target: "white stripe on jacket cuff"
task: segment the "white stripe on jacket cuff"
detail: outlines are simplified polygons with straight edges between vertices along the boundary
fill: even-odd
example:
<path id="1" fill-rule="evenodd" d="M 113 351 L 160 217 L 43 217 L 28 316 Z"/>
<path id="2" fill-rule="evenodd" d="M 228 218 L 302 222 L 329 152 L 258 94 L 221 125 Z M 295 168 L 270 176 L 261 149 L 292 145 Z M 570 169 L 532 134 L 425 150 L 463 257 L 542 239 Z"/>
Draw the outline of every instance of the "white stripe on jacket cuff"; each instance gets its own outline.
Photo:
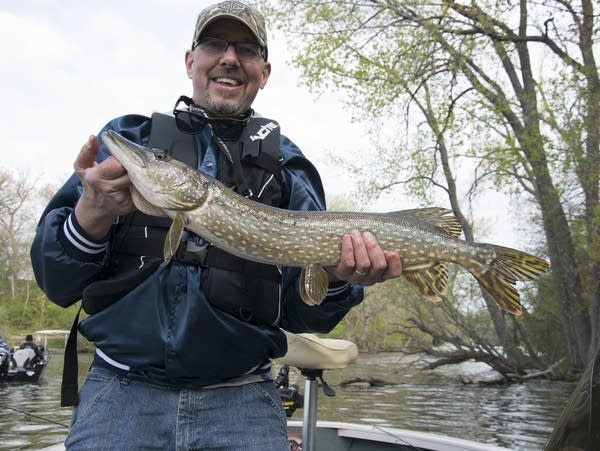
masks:
<path id="1" fill-rule="evenodd" d="M 327 292 L 327 296 L 336 296 L 342 293 L 347 290 L 350 285 L 350 283 L 346 283 L 338 287 L 329 287 Z"/>
<path id="2" fill-rule="evenodd" d="M 64 223 L 63 228 L 64 235 L 71 244 L 79 250 L 85 253 L 92 254 L 99 254 L 105 251 L 107 243 L 107 241 L 100 243 L 94 242 L 84 236 L 84 232 L 79 225 L 76 220 L 72 212 Z"/>

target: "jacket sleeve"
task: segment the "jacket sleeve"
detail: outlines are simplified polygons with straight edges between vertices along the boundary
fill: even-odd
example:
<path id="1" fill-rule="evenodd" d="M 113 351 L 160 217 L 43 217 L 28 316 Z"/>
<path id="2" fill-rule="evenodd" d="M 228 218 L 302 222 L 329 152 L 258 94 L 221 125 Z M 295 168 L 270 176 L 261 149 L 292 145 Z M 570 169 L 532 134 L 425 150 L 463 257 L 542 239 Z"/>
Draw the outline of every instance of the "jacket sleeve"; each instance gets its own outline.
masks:
<path id="1" fill-rule="evenodd" d="M 317 306 L 309 306 L 301 300 L 298 285 L 301 268 L 284 268 L 282 286 L 283 306 L 281 328 L 295 333 L 310 332 L 326 333 L 332 330 L 351 308 L 359 304 L 364 299 L 364 290 L 362 286 L 345 283 L 334 283 L 330 284 L 327 295 L 323 302 Z M 315 167 L 304 157 L 299 149 L 287 138 L 282 137 L 282 168 L 284 192 L 282 205 L 291 210 L 308 211 L 322 211 L 326 209 L 324 193 L 320 177 Z"/>
<path id="2" fill-rule="evenodd" d="M 73 212 L 82 190 L 78 175 L 73 174 L 53 197 L 40 218 L 30 252 L 31 261 L 37 283 L 50 300 L 61 306 L 66 307 L 80 300 L 85 287 L 100 277 L 107 259 L 108 237 L 101 241 L 92 240 L 77 223 Z M 117 131 L 133 141 L 143 143 L 149 128 L 149 118 L 142 116 L 130 115 L 113 120 L 99 132 L 99 150 L 97 158 L 98 163 L 108 157 L 109 152 L 101 140 L 101 133 L 110 129 Z"/>

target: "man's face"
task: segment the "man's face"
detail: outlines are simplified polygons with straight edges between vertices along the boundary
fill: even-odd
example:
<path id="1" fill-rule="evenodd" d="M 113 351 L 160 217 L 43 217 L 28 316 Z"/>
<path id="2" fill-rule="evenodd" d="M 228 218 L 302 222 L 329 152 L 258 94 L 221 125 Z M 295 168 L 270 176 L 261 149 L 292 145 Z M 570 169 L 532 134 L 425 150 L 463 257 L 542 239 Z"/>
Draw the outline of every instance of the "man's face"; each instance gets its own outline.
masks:
<path id="1" fill-rule="evenodd" d="M 234 47 L 230 45 L 228 49 L 220 56 L 213 55 L 203 51 L 202 46 L 198 46 L 193 50 L 188 50 L 185 57 L 188 76 L 192 80 L 193 90 L 192 96 L 194 103 L 204 108 L 211 114 L 218 117 L 232 116 L 241 114 L 249 109 L 257 94 L 258 90 L 265 86 L 271 71 L 271 65 L 262 59 L 252 60 L 239 60 Z M 210 24 L 201 35 L 219 38 L 233 42 L 256 43 L 256 39 L 250 29 L 238 21 L 225 19 Z"/>

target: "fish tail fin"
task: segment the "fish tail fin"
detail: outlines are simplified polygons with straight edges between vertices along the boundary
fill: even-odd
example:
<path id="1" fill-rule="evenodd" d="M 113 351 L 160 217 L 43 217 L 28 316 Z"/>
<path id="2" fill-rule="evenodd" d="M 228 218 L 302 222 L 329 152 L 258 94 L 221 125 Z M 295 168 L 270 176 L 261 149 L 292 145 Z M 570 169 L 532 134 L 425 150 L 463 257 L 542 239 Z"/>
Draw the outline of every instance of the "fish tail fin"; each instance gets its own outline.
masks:
<path id="1" fill-rule="evenodd" d="M 546 260 L 520 251 L 500 246 L 488 245 L 494 249 L 497 255 L 495 259 L 488 265 L 482 265 L 476 268 L 468 268 L 483 288 L 495 301 L 502 309 L 516 316 L 520 316 L 522 312 L 522 307 L 516 285 L 517 281 L 533 280 L 548 270 L 550 266 Z"/>
<path id="2" fill-rule="evenodd" d="M 402 273 L 405 278 L 417 292 L 427 300 L 431 302 L 439 302 L 446 293 L 448 282 L 448 273 L 446 265 L 442 263 L 437 263 L 429 267 L 412 270 L 407 270 Z"/>

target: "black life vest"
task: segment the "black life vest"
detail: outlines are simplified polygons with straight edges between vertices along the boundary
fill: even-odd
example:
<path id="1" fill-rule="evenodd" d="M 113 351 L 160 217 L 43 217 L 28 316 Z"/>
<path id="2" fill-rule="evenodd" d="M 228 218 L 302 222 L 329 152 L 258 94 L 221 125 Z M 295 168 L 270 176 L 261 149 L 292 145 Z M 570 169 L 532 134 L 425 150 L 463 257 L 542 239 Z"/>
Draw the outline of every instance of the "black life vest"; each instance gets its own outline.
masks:
<path id="1" fill-rule="evenodd" d="M 214 305 L 243 320 L 275 325 L 279 320 L 280 305 L 279 292 L 280 274 L 278 268 L 244 260 L 211 246 L 203 246 L 199 249 L 194 249 L 193 242 L 189 241 L 180 245 L 175 258 L 182 263 L 203 265 L 202 286 L 208 300 Z M 149 216 L 136 212 L 122 218 L 114 229 L 110 250 L 110 262 L 100 280 L 89 285 L 83 292 L 82 308 L 89 314 L 95 313 L 119 300 L 155 271 L 162 261 L 163 244 L 171 219 Z M 279 128 L 276 122 L 264 118 L 252 117 L 238 142 L 228 142 L 227 147 L 232 158 L 232 162 L 219 154 L 218 179 L 232 187 L 239 193 L 266 204 L 279 206 L 282 195 L 280 140 Z M 152 117 L 152 124 L 149 146 L 164 150 L 174 157 L 196 168 L 198 164 L 194 136 L 179 132 L 172 116 L 156 113 Z M 75 406 L 79 403 L 78 380 L 77 338 L 80 309 L 73 322 L 65 349 L 61 394 L 61 406 Z"/>
<path id="2" fill-rule="evenodd" d="M 279 287 L 281 276 L 278 267 L 249 261 L 235 256 L 207 243 L 200 246 L 192 240 L 182 242 L 173 258 L 182 263 L 202 266 L 202 288 L 210 303 L 242 320 L 264 324 L 275 325 L 279 322 L 280 310 Z M 163 243 L 171 222 L 170 218 L 154 217 L 137 211 L 119 219 L 111 237 L 110 262 L 102 279 L 88 286 L 83 292 L 83 309 L 90 314 L 96 313 L 122 298 L 156 270 L 163 258 Z M 265 118 L 252 116 L 239 141 L 225 143 L 233 161 L 220 152 L 216 178 L 240 194 L 262 203 L 279 207 L 282 195 L 280 140 L 279 126 L 276 122 Z M 172 116 L 154 112 L 148 147 L 159 148 L 179 160 L 196 168 L 198 163 L 194 136 L 179 131 Z"/>

